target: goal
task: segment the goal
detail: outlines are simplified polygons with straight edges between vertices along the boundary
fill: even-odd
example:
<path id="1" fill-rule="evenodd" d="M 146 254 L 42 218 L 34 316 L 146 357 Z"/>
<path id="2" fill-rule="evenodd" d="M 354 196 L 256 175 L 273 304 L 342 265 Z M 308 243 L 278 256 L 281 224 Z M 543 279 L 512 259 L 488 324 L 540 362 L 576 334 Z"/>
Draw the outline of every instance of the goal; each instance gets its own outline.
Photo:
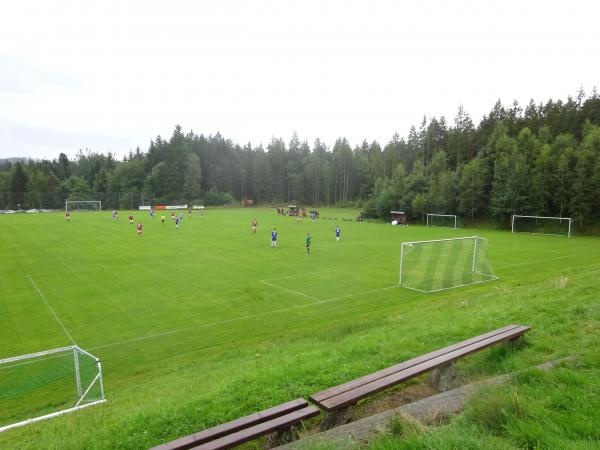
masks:
<path id="1" fill-rule="evenodd" d="M 67 200 L 65 203 L 65 212 L 69 212 L 74 210 L 91 211 L 102 211 L 102 201 L 83 201 Z"/>
<path id="2" fill-rule="evenodd" d="M 456 215 L 442 214 L 427 214 L 427 227 L 434 226 L 444 227 L 449 228 L 458 228 L 458 218 Z"/>
<path id="3" fill-rule="evenodd" d="M 70 346 L 0 360 L 0 432 L 82 409 L 105 401 L 100 360 L 91 354 L 77 346 Z"/>
<path id="4" fill-rule="evenodd" d="M 490 281 L 497 279 L 490 265 L 487 255 L 487 239 L 477 236 L 425 241 L 405 242 L 401 244 L 399 286 L 422 292 L 435 292 L 468 285 Z"/>
<path id="5" fill-rule="evenodd" d="M 549 217 L 539 216 L 513 215 L 511 221 L 511 229 L 512 233 L 521 232 L 535 234 L 561 236 L 566 236 L 570 238 L 572 235 L 572 219 L 567 217 Z"/>

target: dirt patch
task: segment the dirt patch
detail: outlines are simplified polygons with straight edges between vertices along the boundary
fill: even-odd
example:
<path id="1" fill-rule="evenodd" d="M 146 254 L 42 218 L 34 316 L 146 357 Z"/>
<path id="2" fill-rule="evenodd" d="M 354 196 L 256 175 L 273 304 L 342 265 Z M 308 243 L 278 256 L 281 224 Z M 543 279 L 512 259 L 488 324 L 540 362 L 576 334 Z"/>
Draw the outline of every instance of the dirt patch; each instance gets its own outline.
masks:
<path id="1" fill-rule="evenodd" d="M 382 393 L 358 405 L 354 412 L 354 420 L 368 417 L 381 412 L 396 408 L 439 393 L 440 392 L 427 382 L 418 383 L 402 386 Z"/>
<path id="2" fill-rule="evenodd" d="M 566 287 L 568 283 L 569 280 L 568 277 L 560 275 L 556 277 L 555 287 L 558 289 L 561 289 Z"/>

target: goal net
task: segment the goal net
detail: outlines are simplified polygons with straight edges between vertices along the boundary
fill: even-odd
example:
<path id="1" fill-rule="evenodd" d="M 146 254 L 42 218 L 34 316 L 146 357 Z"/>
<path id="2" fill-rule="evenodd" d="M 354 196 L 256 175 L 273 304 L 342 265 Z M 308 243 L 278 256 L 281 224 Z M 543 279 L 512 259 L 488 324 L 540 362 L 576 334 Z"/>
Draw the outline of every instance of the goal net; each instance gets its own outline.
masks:
<path id="1" fill-rule="evenodd" d="M 434 226 L 450 228 L 458 228 L 458 218 L 456 215 L 434 214 L 427 214 L 427 227 Z"/>
<path id="2" fill-rule="evenodd" d="M 572 219 L 563 217 L 550 217 L 536 216 L 514 215 L 513 214 L 511 222 L 511 229 L 513 233 L 520 232 L 536 234 L 562 236 L 572 237 Z"/>
<path id="3" fill-rule="evenodd" d="M 71 346 L 10 358 L 0 359 L 0 432 L 88 407 L 105 401 L 103 388 L 101 364 L 99 359 L 77 346 Z"/>
<path id="4" fill-rule="evenodd" d="M 408 242 L 402 243 L 401 249 L 399 286 L 423 292 L 434 292 L 493 280 L 497 279 L 490 265 L 487 255 L 487 239 L 477 236 L 469 237 L 424 241 Z"/>
<path id="5" fill-rule="evenodd" d="M 76 210 L 79 211 L 102 211 L 102 205 L 101 201 L 91 201 L 67 200 L 65 203 L 65 212 L 71 212 Z"/>

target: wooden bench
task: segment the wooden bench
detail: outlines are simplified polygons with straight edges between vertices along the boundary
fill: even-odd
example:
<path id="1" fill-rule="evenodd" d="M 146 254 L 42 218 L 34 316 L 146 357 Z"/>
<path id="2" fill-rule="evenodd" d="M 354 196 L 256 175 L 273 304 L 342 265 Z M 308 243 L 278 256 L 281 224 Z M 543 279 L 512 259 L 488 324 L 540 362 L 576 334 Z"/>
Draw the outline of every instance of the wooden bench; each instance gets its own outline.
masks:
<path id="1" fill-rule="evenodd" d="M 392 387 L 427 372 L 432 372 L 432 380 L 438 383 L 439 390 L 446 390 L 453 387 L 453 382 L 457 376 L 453 366 L 454 361 L 460 358 L 485 349 L 496 344 L 509 341 L 515 343 L 521 340 L 522 336 L 531 329 L 526 326 L 510 325 L 499 329 L 415 358 L 318 393 L 311 395 L 310 400 L 328 413 L 320 428 L 325 430 L 342 423 L 348 423 L 352 417 L 352 408 L 358 401 L 378 392 Z"/>
<path id="2" fill-rule="evenodd" d="M 320 415 L 320 410 L 313 406 L 309 406 L 307 401 L 303 399 L 297 399 L 290 402 L 222 424 L 158 446 L 152 450 L 169 450 L 196 449 L 211 450 L 232 448 L 259 437 L 275 433 L 274 442 L 281 445 L 297 438 L 294 426 L 305 420 Z"/>

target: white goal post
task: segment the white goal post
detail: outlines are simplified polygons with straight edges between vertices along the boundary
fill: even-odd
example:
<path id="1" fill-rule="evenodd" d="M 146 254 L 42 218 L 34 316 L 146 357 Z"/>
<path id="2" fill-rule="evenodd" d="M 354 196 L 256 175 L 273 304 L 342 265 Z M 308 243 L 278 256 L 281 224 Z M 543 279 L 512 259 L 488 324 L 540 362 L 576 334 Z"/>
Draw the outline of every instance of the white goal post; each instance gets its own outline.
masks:
<path id="1" fill-rule="evenodd" d="M 490 265 L 487 255 L 487 239 L 477 236 L 423 241 L 405 242 L 401 245 L 400 259 L 399 286 L 422 292 L 435 292 L 494 280 L 498 278 L 494 273 Z"/>
<path id="2" fill-rule="evenodd" d="M 544 216 L 522 215 L 515 215 L 517 214 L 511 216 L 511 232 L 514 233 L 521 232 L 535 234 L 559 236 L 566 236 L 570 238 L 572 235 L 572 218 L 568 217 L 552 217 Z"/>
<path id="3" fill-rule="evenodd" d="M 458 219 L 457 215 L 445 214 L 439 214 L 427 213 L 427 227 L 434 226 L 438 226 L 450 228 L 458 228 Z"/>
<path id="4" fill-rule="evenodd" d="M 62 415 L 105 402 L 101 363 L 98 358 L 77 346 L 73 345 L 4 359 L 0 359 L 0 432 Z"/>
<path id="5" fill-rule="evenodd" d="M 92 206 L 97 205 L 98 209 L 101 213 L 102 209 L 102 203 L 101 201 L 91 200 L 86 201 L 72 200 L 67 200 L 65 203 L 65 211 L 66 213 L 73 210 L 73 206 L 77 207 L 79 205 L 88 205 Z"/>

